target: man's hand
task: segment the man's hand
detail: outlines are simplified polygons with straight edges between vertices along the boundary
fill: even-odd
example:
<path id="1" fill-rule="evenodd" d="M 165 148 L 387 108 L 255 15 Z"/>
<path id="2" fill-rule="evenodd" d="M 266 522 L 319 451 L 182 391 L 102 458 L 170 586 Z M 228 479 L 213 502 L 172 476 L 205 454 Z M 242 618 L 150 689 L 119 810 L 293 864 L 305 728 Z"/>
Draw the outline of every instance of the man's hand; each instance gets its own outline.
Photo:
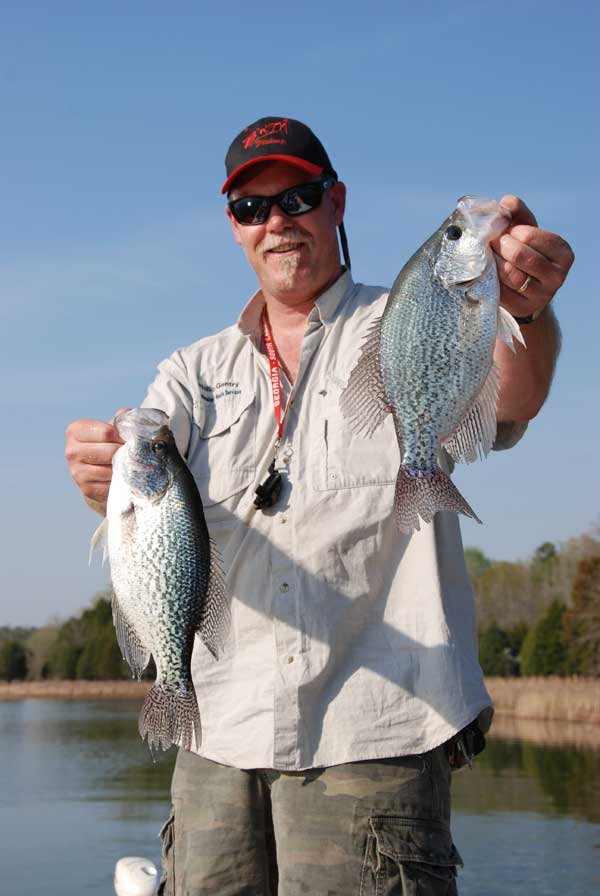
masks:
<path id="1" fill-rule="evenodd" d="M 574 255 L 568 243 L 559 235 L 539 228 L 535 217 L 522 200 L 513 195 L 506 195 L 499 202 L 512 213 L 512 221 L 509 230 L 491 244 L 496 256 L 497 266 L 501 287 L 501 302 L 514 316 L 525 317 L 545 307 L 563 283 L 574 260 Z M 530 277 L 524 293 L 518 291 Z"/>
<path id="2" fill-rule="evenodd" d="M 82 419 L 73 422 L 67 427 L 65 456 L 68 462 L 71 473 L 89 507 L 102 514 L 106 514 L 106 504 L 112 476 L 112 458 L 123 442 L 113 424 L 91 419 Z M 129 409 L 123 407 L 115 415 L 124 411 Z"/>

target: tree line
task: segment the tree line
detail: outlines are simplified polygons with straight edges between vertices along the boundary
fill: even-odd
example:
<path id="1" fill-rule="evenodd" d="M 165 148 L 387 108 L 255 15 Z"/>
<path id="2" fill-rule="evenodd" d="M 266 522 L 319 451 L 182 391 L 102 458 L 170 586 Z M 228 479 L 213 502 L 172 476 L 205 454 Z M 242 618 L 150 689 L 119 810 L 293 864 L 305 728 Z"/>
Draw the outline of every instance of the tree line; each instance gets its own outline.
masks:
<path id="1" fill-rule="evenodd" d="M 465 548 L 465 557 L 474 592 L 477 615 L 480 661 L 485 674 L 505 676 L 562 675 L 600 676 L 600 530 L 593 535 L 584 535 L 559 545 L 547 542 L 539 546 L 529 562 L 492 561 L 478 548 Z M 91 606 L 64 622 L 37 628 L 0 628 L 0 680 L 53 678 L 100 680 L 130 678 L 130 672 L 118 647 L 112 621 L 111 594 L 110 590 L 96 594 Z M 154 670 L 152 661 L 145 677 L 153 677 Z"/>
<path id="2" fill-rule="evenodd" d="M 62 623 L 53 624 L 34 629 L 0 629 L 0 679 L 8 680 L 73 679 L 102 680 L 129 678 L 131 674 L 118 646 L 112 619 L 111 594 L 109 590 L 96 595 L 91 606 Z"/>
<path id="3" fill-rule="evenodd" d="M 466 548 L 465 556 L 474 590 L 477 613 L 480 663 L 486 675 L 514 676 L 578 675 L 600 677 L 600 539 L 594 535 L 584 535 L 557 546 L 549 541 L 540 545 L 529 562 L 491 561 L 479 549 Z"/>

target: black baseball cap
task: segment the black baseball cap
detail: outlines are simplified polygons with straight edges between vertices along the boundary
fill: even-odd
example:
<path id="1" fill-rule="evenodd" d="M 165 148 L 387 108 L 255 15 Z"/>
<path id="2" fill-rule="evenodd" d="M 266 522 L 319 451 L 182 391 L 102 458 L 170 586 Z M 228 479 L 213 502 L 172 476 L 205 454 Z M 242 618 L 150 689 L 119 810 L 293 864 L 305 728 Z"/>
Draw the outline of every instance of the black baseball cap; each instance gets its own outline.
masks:
<path id="1" fill-rule="evenodd" d="M 225 159 L 227 178 L 221 189 L 222 194 L 229 192 L 236 178 L 249 167 L 263 161 L 270 160 L 286 162 L 314 175 L 328 174 L 337 180 L 337 175 L 321 142 L 307 125 L 294 119 L 269 115 L 244 128 L 231 143 Z"/>
<path id="2" fill-rule="evenodd" d="M 253 165 L 266 161 L 282 161 L 295 166 L 310 174 L 332 176 L 337 182 L 338 176 L 321 142 L 307 125 L 295 119 L 278 116 L 268 116 L 260 119 L 244 128 L 233 140 L 226 154 L 225 163 L 227 177 L 221 189 L 221 193 L 228 193 L 239 175 Z M 345 231 L 343 223 L 339 226 L 341 244 L 346 266 L 350 269 L 350 261 Z"/>

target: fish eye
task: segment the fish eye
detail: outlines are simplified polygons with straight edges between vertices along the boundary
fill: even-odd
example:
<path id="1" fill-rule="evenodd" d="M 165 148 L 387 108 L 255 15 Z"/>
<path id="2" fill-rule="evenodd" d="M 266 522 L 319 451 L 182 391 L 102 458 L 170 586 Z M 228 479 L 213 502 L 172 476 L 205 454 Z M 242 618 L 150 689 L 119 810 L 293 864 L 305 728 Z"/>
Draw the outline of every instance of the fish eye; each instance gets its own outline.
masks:
<path id="1" fill-rule="evenodd" d="M 449 240 L 458 240 L 462 236 L 462 232 L 461 228 L 455 225 L 451 225 L 446 229 L 445 234 Z"/>
<path id="2" fill-rule="evenodd" d="M 160 440 L 153 443 L 152 448 L 154 452 L 161 453 L 167 449 L 167 444 L 164 440 Z"/>

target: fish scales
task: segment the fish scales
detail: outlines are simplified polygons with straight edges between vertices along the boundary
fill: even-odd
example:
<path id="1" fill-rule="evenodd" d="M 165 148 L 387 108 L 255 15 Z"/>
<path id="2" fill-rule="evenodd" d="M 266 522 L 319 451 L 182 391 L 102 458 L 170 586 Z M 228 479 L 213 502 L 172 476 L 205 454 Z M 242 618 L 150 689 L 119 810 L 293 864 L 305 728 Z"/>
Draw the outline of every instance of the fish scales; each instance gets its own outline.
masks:
<path id="1" fill-rule="evenodd" d="M 178 452 L 164 412 L 153 409 L 135 409 L 118 416 L 115 424 L 126 444 L 115 453 L 106 520 L 98 533 L 107 540 L 114 594 L 113 613 L 118 641 L 135 677 L 140 677 L 152 654 L 158 676 L 143 704 L 139 722 L 140 736 L 148 738 L 149 747 L 166 749 L 175 742 L 190 750 L 193 736 L 199 745 L 201 732 L 199 712 L 190 669 L 196 632 L 215 657 L 223 649 L 229 625 L 229 611 L 219 559 L 207 529 L 201 499 L 192 476 Z"/>
<path id="2" fill-rule="evenodd" d="M 497 372 L 492 361 L 497 336 L 514 349 L 514 341 L 524 342 L 516 321 L 499 304 L 500 287 L 490 242 L 508 226 L 511 214 L 492 199 L 468 196 L 460 199 L 454 212 L 409 260 L 395 280 L 382 317 L 371 328 L 341 399 L 341 409 L 355 431 L 370 436 L 390 412 L 393 416 L 401 457 L 394 504 L 396 521 L 400 531 L 407 534 L 420 528 L 420 519 L 430 523 L 438 510 L 455 510 L 480 521 L 439 464 L 440 450 L 445 449 L 455 460 L 470 462 L 490 451 L 496 432 Z"/>

